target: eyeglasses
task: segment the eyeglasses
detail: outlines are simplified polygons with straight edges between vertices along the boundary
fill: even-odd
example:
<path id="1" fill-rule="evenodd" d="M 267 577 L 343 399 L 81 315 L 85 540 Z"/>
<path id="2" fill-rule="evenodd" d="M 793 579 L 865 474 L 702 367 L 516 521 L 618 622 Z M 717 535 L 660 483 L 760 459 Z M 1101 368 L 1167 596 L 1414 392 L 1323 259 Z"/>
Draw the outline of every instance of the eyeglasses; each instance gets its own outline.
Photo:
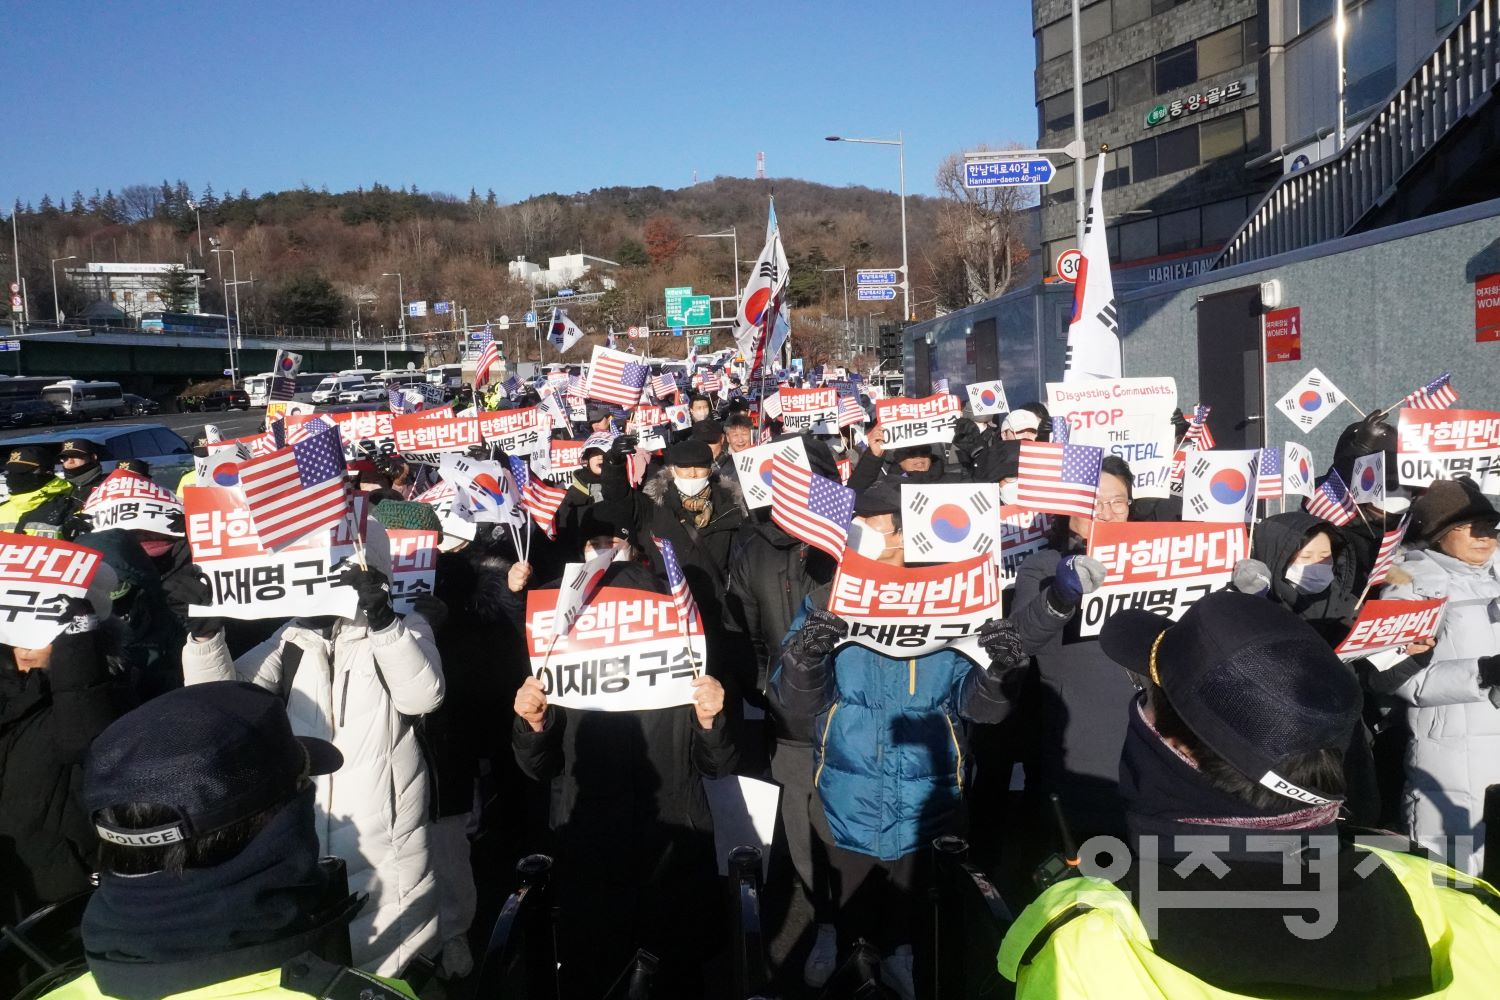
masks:
<path id="1" fill-rule="evenodd" d="M 1108 510 L 1114 513 L 1128 513 L 1130 505 L 1130 501 L 1125 498 L 1105 499 L 1101 498 L 1096 500 L 1095 511 L 1101 513 Z"/>

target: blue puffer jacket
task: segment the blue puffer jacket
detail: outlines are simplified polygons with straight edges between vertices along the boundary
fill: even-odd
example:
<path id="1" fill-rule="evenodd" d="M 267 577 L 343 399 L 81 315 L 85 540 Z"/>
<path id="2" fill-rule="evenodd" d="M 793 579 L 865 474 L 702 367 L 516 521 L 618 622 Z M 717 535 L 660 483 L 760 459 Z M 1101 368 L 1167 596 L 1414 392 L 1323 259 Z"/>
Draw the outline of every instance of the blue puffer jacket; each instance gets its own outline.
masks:
<path id="1" fill-rule="evenodd" d="M 912 853 L 946 830 L 961 801 L 965 764 L 962 720 L 985 723 L 1001 721 L 1009 711 L 1011 700 L 998 679 L 958 654 L 944 650 L 914 660 L 893 659 L 851 644 L 814 663 L 798 656 L 791 645 L 784 645 L 781 663 L 772 680 L 772 696 L 790 716 L 808 719 L 813 729 L 817 784 L 837 846 L 890 861 Z M 810 596 L 792 624 L 787 640 L 796 634 L 814 604 Z"/>

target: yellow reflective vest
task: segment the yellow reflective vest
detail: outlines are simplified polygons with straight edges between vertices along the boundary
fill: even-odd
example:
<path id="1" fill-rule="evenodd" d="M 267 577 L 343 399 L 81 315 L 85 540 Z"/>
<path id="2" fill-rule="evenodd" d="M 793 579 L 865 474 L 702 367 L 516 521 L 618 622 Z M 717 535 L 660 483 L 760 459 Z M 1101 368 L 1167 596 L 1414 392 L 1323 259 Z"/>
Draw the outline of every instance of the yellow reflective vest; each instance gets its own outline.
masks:
<path id="1" fill-rule="evenodd" d="M 17 532 L 17 525 L 22 525 L 26 517 L 48 503 L 70 497 L 74 491 L 72 485 L 62 478 L 54 478 L 35 491 L 22 494 L 11 494 L 0 506 L 0 532 Z M 21 529 L 21 533 L 39 537 L 56 538 L 60 535 L 62 523 L 72 509 L 61 509 L 69 505 L 59 504 L 57 516 L 25 523 Z"/>
<path id="2" fill-rule="evenodd" d="M 1024 911 L 1004 937 L 997 961 L 1000 973 L 1017 984 L 1017 1000 L 1037 998 L 1107 998 L 1111 1000 L 1231 1000 L 1242 995 L 1215 987 L 1159 957 L 1129 896 L 1108 881 L 1079 877 L 1054 884 Z M 1492 997 L 1500 987 L 1500 914 L 1470 893 L 1433 882 L 1472 886 L 1478 892 L 1500 898 L 1496 888 L 1428 859 L 1361 846 L 1379 856 L 1405 889 L 1424 928 L 1432 958 L 1433 998 Z M 1029 963 L 1021 961 L 1039 938 L 1046 939 Z"/>
<path id="3" fill-rule="evenodd" d="M 314 995 L 285 988 L 281 985 L 282 971 L 278 968 L 245 976 L 193 990 L 164 996 L 162 1000 L 226 1000 L 230 998 L 253 997 L 280 998 L 304 998 Z M 85 974 L 42 996 L 42 1000 L 110 1000 L 109 995 L 101 993 L 91 973 Z M 401 981 L 385 978 L 369 977 L 388 989 L 403 996 L 415 998 L 415 994 Z"/>

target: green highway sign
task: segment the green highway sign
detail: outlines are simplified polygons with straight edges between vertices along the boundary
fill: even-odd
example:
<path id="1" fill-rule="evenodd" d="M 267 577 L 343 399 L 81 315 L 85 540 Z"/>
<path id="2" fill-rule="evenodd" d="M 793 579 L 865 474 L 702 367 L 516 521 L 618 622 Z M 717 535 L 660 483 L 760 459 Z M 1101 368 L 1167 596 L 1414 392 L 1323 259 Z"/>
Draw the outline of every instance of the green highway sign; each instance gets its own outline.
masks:
<path id="1" fill-rule="evenodd" d="M 693 295 L 691 286 L 668 288 L 664 290 L 666 323 L 670 326 L 708 326 L 711 322 L 711 312 L 710 297 L 706 295 Z"/>
<path id="2" fill-rule="evenodd" d="M 710 345 L 711 341 L 711 335 L 704 334 L 702 335 L 698 335 L 693 338 L 693 342 L 695 346 L 706 347 Z"/>

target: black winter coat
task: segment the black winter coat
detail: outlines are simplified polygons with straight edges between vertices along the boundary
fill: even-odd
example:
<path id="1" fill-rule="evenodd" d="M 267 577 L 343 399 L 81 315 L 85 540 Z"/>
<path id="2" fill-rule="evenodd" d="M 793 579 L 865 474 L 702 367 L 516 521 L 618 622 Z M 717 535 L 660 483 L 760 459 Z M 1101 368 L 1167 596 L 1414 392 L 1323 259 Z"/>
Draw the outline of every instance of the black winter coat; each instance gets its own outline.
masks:
<path id="1" fill-rule="evenodd" d="M 1271 595 L 1277 602 L 1308 622 L 1333 645 L 1343 641 L 1356 614 L 1363 582 L 1358 576 L 1355 553 L 1340 531 L 1331 524 L 1303 511 L 1293 511 L 1265 518 L 1255 526 L 1251 556 L 1267 565 L 1271 576 Z M 1321 526 L 1333 538 L 1335 581 L 1328 590 L 1311 595 L 1301 593 L 1285 579 L 1286 570 L 1298 552 L 1308 541 L 1313 530 Z"/>
<path id="2" fill-rule="evenodd" d="M 0 647 L 0 808 L 0 923 L 13 923 L 42 906 L 87 889 L 95 866 L 96 838 L 81 799 L 84 756 L 92 740 L 121 713 L 97 631 L 60 637 L 54 641 L 48 668 L 21 673 L 15 667 L 9 647 Z"/>
<path id="3" fill-rule="evenodd" d="M 746 524 L 741 530 L 732 555 L 724 608 L 726 629 L 747 643 L 753 652 L 757 692 L 765 694 L 771 671 L 779 660 L 782 644 L 807 595 L 831 582 L 837 565 L 827 554 L 792 537 L 771 521 Z M 771 711 L 777 739 L 801 743 L 809 743 L 812 736 L 805 725 L 791 727 L 779 712 Z"/>

